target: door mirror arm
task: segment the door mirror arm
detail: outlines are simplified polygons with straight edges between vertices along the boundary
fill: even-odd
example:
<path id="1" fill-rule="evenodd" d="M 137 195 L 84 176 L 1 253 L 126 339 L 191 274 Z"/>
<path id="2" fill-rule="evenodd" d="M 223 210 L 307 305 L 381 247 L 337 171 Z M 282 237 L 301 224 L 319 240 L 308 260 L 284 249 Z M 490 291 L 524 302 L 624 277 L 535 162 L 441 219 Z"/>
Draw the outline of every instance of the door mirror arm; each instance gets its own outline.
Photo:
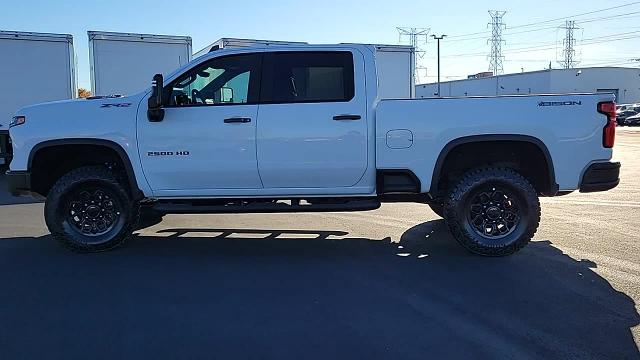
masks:
<path id="1" fill-rule="evenodd" d="M 153 77 L 152 86 L 152 91 L 150 96 L 148 100 L 148 110 L 147 114 L 149 122 L 159 122 L 163 120 L 165 112 L 163 106 L 163 74 L 157 74 Z"/>

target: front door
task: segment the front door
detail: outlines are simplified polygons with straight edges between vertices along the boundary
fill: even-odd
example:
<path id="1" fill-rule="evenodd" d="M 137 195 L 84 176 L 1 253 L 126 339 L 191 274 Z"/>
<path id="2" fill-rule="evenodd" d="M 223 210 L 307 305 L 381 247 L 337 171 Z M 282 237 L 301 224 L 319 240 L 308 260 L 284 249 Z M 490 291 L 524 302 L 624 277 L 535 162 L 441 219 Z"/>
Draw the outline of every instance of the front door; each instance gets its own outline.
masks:
<path id="1" fill-rule="evenodd" d="M 256 128 L 258 112 L 257 100 L 259 93 L 261 54 L 244 54 L 213 59 L 196 66 L 165 87 L 165 116 L 163 121 L 154 123 L 146 120 L 146 114 L 140 114 L 138 125 L 138 140 L 144 175 L 157 196 L 177 196 L 210 195 L 221 189 L 257 189 L 262 188 L 257 166 L 256 149 Z"/>
<path id="2" fill-rule="evenodd" d="M 367 169 L 367 117 L 363 56 L 359 52 L 343 51 L 281 52 L 267 53 L 264 58 L 257 138 L 259 171 L 265 188 L 288 188 L 295 189 L 352 187 L 358 183 Z"/>

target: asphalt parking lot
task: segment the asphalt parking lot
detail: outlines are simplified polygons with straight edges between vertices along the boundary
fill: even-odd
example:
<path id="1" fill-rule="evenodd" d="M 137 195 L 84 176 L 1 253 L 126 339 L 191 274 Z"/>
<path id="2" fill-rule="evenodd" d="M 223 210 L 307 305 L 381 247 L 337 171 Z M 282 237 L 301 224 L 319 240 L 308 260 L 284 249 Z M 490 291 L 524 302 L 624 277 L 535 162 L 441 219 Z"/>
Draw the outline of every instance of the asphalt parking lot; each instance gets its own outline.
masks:
<path id="1" fill-rule="evenodd" d="M 58 246 L 46 232 L 40 203 L 17 203 L 4 192 L 0 196 L 0 359 L 246 358 L 363 358 L 417 359 L 434 358 L 639 358 L 640 320 L 637 304 L 640 300 L 640 130 L 620 129 L 614 157 L 623 162 L 622 185 L 613 191 L 589 195 L 577 194 L 543 200 L 543 221 L 534 242 L 519 254 L 508 258 L 488 259 L 470 255 L 454 242 L 444 223 L 422 204 L 389 204 L 374 212 L 337 214 L 223 215 L 167 216 L 163 222 L 139 233 L 124 249 L 96 255 L 77 255 Z"/>

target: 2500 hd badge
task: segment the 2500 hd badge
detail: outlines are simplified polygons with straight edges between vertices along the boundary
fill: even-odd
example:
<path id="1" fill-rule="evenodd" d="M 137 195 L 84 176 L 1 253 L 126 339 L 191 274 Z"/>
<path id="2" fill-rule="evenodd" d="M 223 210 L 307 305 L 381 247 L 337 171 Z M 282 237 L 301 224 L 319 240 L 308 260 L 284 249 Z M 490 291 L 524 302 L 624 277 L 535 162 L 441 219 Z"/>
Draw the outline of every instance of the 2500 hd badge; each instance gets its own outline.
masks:
<path id="1" fill-rule="evenodd" d="M 169 151 L 150 151 L 146 154 L 151 157 L 164 156 L 189 156 L 191 152 L 187 151 L 175 151 L 177 152 Z"/>

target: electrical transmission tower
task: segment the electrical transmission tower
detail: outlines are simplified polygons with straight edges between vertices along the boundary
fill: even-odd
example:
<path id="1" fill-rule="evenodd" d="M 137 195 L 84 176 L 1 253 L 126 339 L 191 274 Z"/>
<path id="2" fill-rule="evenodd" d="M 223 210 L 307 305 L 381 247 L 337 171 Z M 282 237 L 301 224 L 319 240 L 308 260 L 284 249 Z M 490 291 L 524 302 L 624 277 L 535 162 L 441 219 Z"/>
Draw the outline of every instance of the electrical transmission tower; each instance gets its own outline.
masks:
<path id="1" fill-rule="evenodd" d="M 426 51 L 424 51 L 422 46 L 427 44 L 430 28 L 401 27 L 398 27 L 397 30 L 399 34 L 399 43 L 406 43 L 414 47 L 415 54 L 414 57 L 414 76 L 416 83 L 420 83 L 420 71 L 426 71 L 425 67 L 421 66 L 421 60 L 426 56 Z"/>
<path id="2" fill-rule="evenodd" d="M 560 28 L 565 30 L 565 37 L 563 41 L 563 45 L 564 47 L 562 52 L 563 56 L 563 60 L 559 62 L 563 69 L 570 69 L 575 67 L 580 61 L 576 61 L 576 53 L 575 48 L 576 40 L 574 34 L 575 30 L 580 29 L 576 26 L 575 21 L 567 20 L 564 27 Z"/>
<path id="3" fill-rule="evenodd" d="M 504 58 L 502 55 L 502 45 L 504 41 L 502 37 L 504 28 L 505 30 L 507 25 L 503 22 L 503 18 L 507 11 L 498 11 L 490 10 L 489 13 L 491 17 L 491 22 L 487 25 L 491 26 L 492 32 L 491 39 L 488 40 L 491 46 L 491 52 L 489 56 L 489 60 L 490 64 L 489 69 L 495 75 L 499 75 L 504 73 L 504 69 L 503 64 Z"/>

